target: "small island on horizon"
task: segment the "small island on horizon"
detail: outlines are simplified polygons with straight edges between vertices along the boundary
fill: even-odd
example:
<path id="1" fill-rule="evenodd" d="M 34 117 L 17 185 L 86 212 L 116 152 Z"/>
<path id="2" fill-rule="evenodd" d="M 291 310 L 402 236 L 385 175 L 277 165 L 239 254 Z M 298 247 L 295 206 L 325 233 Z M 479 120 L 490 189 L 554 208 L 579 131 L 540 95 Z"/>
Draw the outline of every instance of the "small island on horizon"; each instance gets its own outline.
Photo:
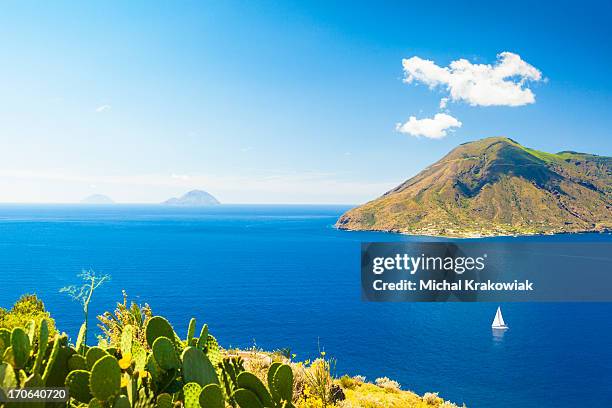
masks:
<path id="1" fill-rule="evenodd" d="M 161 204 L 175 206 L 186 206 L 193 207 L 204 206 L 219 205 L 220 203 L 216 198 L 209 193 L 205 191 L 201 190 L 191 190 L 178 198 L 174 197 L 169 199 Z"/>
<path id="2" fill-rule="evenodd" d="M 340 229 L 380 231 L 419 235 L 467 238 L 496 236 L 599 232 L 612 232 L 612 157 L 566 151 L 553 154 L 526 148 L 510 138 L 492 137 L 460 145 L 440 160 L 377 199 L 352 209 L 341 216 L 335 226 Z"/>

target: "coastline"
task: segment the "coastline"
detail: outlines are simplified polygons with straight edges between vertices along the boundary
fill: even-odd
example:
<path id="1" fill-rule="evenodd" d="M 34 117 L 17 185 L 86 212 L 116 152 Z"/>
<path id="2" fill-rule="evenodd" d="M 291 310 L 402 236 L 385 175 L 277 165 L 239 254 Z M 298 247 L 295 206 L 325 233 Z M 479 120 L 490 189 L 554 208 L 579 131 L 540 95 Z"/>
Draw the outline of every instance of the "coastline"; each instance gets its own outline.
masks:
<path id="1" fill-rule="evenodd" d="M 409 236 L 431 238 L 465 239 L 499 238 L 504 238 L 539 237 L 547 237 L 569 235 L 579 235 L 596 234 L 601 235 L 612 234 L 612 229 L 596 230 L 589 230 L 566 232 L 534 233 L 508 234 L 492 234 L 488 235 L 482 234 L 446 235 L 433 235 L 426 233 L 405 232 L 403 231 L 391 229 L 365 229 L 347 228 L 338 226 L 337 223 L 332 226 L 337 230 L 351 232 L 378 232 Z"/>

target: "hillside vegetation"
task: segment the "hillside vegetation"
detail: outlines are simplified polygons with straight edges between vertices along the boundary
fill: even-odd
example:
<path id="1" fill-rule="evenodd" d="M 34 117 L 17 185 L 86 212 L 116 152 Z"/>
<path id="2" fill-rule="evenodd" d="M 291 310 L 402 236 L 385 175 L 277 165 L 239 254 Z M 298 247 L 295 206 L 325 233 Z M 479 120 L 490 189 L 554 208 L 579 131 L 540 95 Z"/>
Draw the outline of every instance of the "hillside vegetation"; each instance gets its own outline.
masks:
<path id="1" fill-rule="evenodd" d="M 457 407 L 432 393 L 421 396 L 401 389 L 398 383 L 387 378 L 378 378 L 375 384 L 369 383 L 362 377 L 334 377 L 335 361 L 322 352 L 315 360 L 296 362 L 289 351 L 266 352 L 254 348 L 250 350 L 224 349 L 210 333 L 206 324 L 199 326 L 193 318 L 185 328 L 186 336 L 181 338 L 165 318 L 154 315 L 148 305 L 141 307 L 124 299 L 114 310 L 98 317 L 102 334 L 95 345 L 86 345 L 85 324 L 74 342 L 54 329 L 54 323 L 41 301 L 31 294 L 19 300 L 10 310 L 0 309 L 0 408 L 25 407 L 156 408 L 322 408 L 326 407 L 355 408 L 408 408 Z M 43 404 L 28 402 L 6 402 L 9 390 L 19 388 L 34 392 L 41 387 L 67 387 L 70 397 L 68 403 L 50 402 Z"/>
<path id="2" fill-rule="evenodd" d="M 339 229 L 388 231 L 419 235 L 463 237 L 505 235 L 597 232 L 612 231 L 612 158 L 568 151 L 553 154 L 526 148 L 510 138 L 494 137 L 460 145 L 440 160 L 379 198 L 351 210 L 341 216 L 336 225 Z"/>

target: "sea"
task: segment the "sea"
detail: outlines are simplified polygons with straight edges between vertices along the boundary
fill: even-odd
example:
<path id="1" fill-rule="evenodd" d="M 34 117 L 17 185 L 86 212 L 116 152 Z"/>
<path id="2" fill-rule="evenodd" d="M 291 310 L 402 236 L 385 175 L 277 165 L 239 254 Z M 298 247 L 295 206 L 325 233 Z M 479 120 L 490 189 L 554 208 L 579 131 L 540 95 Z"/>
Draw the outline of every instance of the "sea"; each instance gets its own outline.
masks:
<path id="1" fill-rule="evenodd" d="M 82 309 L 59 288 L 79 283 L 78 275 L 83 269 L 110 275 L 112 279 L 95 291 L 90 310 L 91 324 L 95 324 L 95 316 L 116 306 L 125 290 L 130 301 L 150 305 L 154 313 L 166 316 L 184 338 L 190 317 L 197 318 L 199 328 L 205 322 L 222 346 L 271 350 L 289 349 L 300 360 L 316 358 L 322 350 L 336 361 L 335 374 L 363 375 L 370 381 L 386 376 L 399 382 L 402 388 L 420 393 L 437 392 L 445 399 L 472 407 L 555 407 L 612 406 L 612 303 L 501 303 L 509 330 L 499 335 L 490 328 L 498 303 L 365 303 L 360 296 L 360 242 L 442 240 L 385 233 L 339 231 L 332 225 L 349 206 L 297 205 L 225 205 L 203 208 L 182 208 L 153 205 L 0 205 L 0 306 L 9 307 L 23 293 L 35 293 L 41 297 L 60 329 L 75 339 L 83 318 Z M 611 235 L 587 234 L 539 237 L 497 238 L 492 240 L 597 242 L 612 240 Z"/>

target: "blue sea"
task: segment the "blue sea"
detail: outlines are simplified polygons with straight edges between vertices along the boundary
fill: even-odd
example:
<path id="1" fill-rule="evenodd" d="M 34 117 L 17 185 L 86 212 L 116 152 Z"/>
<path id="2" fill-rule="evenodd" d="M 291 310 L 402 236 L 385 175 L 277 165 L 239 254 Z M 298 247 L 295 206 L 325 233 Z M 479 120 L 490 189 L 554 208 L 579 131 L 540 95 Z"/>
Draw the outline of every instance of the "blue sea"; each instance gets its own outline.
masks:
<path id="1" fill-rule="evenodd" d="M 222 206 L 204 209 L 172 208 L 156 206 L 1 205 L 0 210 L 0 306 L 9 307 L 21 294 L 34 292 L 43 298 L 59 327 L 74 338 L 82 319 L 80 307 L 58 289 L 77 282 L 76 275 L 84 268 L 112 276 L 112 280 L 100 288 L 93 299 L 92 316 L 113 308 L 125 289 L 131 300 L 150 304 L 156 314 L 167 316 L 181 335 L 185 336 L 189 319 L 196 316 L 200 325 L 206 322 L 223 346 L 258 347 L 268 350 L 288 348 L 301 360 L 317 356 L 319 348 L 337 359 L 337 374 L 365 375 L 370 381 L 385 375 L 400 382 L 404 390 L 439 392 L 443 398 L 472 407 L 557 407 L 608 406 L 612 400 L 612 303 L 510 303 L 502 305 L 504 316 L 511 328 L 501 336 L 493 335 L 490 325 L 498 304 L 478 303 L 451 303 L 423 304 L 362 302 L 360 295 L 360 241 L 433 240 L 382 233 L 337 231 L 332 225 L 347 206 Z M 610 234 L 502 239 L 584 241 L 610 240 Z"/>

